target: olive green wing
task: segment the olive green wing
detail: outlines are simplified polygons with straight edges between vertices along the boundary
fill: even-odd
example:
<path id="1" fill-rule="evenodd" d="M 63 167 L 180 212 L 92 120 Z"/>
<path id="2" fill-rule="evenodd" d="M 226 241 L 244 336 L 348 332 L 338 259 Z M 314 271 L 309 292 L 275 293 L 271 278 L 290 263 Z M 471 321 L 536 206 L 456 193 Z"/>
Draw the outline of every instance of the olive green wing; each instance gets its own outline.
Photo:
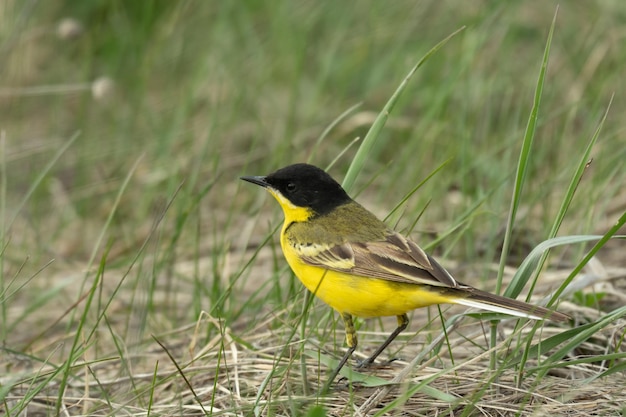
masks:
<path id="1" fill-rule="evenodd" d="M 461 286 L 448 272 L 414 242 L 395 232 L 390 231 L 383 240 L 368 242 L 348 242 L 334 245 L 312 244 L 297 248 L 304 263 L 332 270 L 349 273 L 361 276 L 386 280 L 395 282 L 419 284 L 440 287 L 457 288 Z"/>

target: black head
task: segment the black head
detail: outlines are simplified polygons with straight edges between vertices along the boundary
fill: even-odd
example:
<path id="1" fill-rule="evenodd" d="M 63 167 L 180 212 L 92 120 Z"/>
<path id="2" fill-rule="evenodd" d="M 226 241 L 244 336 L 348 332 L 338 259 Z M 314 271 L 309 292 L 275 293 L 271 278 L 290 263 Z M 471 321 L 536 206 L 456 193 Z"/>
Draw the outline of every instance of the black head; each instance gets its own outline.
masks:
<path id="1" fill-rule="evenodd" d="M 300 163 L 282 168 L 264 177 L 242 177 L 242 179 L 265 187 L 269 187 L 281 194 L 297 207 L 309 207 L 318 214 L 324 214 L 341 205 L 348 203 L 352 200 L 343 189 L 333 178 L 320 168 L 308 164 Z"/>

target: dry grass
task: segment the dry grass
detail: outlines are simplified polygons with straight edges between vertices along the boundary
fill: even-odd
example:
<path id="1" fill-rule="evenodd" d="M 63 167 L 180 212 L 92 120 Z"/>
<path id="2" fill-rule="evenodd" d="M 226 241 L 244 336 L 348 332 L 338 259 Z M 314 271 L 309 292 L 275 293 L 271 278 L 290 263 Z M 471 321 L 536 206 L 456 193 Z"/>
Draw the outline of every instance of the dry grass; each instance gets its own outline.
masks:
<path id="1" fill-rule="evenodd" d="M 315 393 L 327 374 L 327 366 L 314 359 L 320 348 L 314 335 L 303 341 L 291 328 L 290 307 L 277 312 L 268 309 L 266 318 L 257 318 L 252 327 L 245 320 L 229 323 L 203 313 L 196 323 L 152 336 L 147 333 L 133 344 L 112 339 L 110 335 L 123 333 L 128 324 L 123 318 L 132 300 L 124 298 L 128 291 L 121 291 L 107 314 L 108 322 L 100 324 L 99 335 L 73 367 L 71 380 L 63 395 L 63 415 L 290 415 L 316 404 L 322 405 L 330 415 L 370 415 L 395 401 L 399 402 L 387 415 L 458 415 L 511 416 L 570 415 L 574 416 L 617 415 L 624 411 L 626 377 L 621 373 L 613 374 L 610 379 L 593 379 L 610 365 L 604 362 L 582 363 L 552 369 L 546 376 L 537 380 L 530 371 L 536 363 L 529 362 L 525 368 L 528 373 L 522 381 L 514 368 L 489 372 L 488 325 L 466 317 L 448 336 L 448 344 L 428 358 L 432 347 L 427 344 L 441 335 L 441 328 L 435 324 L 424 327 L 429 318 L 425 309 L 413 314 L 412 325 L 392 346 L 402 358 L 413 358 L 426 352 L 426 358 L 415 366 L 401 359 L 365 372 L 389 382 L 404 372 L 407 376 L 398 384 L 376 388 L 356 382 L 350 387 L 345 378 L 337 382 L 328 397 L 320 398 Z M 6 397 L 5 409 L 10 408 L 56 370 L 54 363 L 63 357 L 64 344 L 74 335 L 65 328 L 65 310 L 58 308 L 40 310 L 31 321 L 44 320 L 51 315 L 60 319 L 31 347 L 32 357 L 19 354 L 2 356 L 0 385 L 15 384 Z M 580 282 L 587 292 L 611 288 L 614 295 L 603 298 L 606 307 L 622 303 L 626 280 L 626 270 L 605 266 L 601 277 L 597 264 Z M 626 320 L 621 320 L 606 328 L 569 355 L 568 360 L 599 354 L 625 351 L 622 341 L 626 330 Z M 53 378 L 30 402 L 22 415 L 51 415 L 58 393 L 58 382 Z M 575 316 L 575 326 L 596 320 L 602 315 L 598 310 L 564 303 L 558 309 Z M 364 356 L 386 337 L 386 332 L 362 330 L 358 354 Z M 515 320 L 501 323 L 496 352 L 502 359 L 509 349 Z M 428 386 L 453 397 L 454 401 L 437 399 L 423 390 L 406 397 L 411 387 L 431 378 Z M 569 272 L 556 270 L 545 274 L 537 293 L 545 294 L 549 287 L 562 280 Z M 547 323 L 535 338 L 546 338 L 561 330 Z M 123 272 L 110 271 L 104 293 L 110 291 Z M 45 364 L 31 359 L 47 351 L 54 352 Z M 339 355 L 332 342 L 323 344 L 322 352 Z M 299 364 L 303 349 L 306 357 L 306 377 Z M 179 287 L 182 306 L 190 288 Z M 178 274 L 189 270 L 189 266 L 181 262 Z M 23 343 L 35 336 L 24 330 Z M 269 258 L 268 251 L 260 253 L 260 260 Z M 447 309 L 446 316 L 462 310 Z M 393 326 L 392 321 L 384 323 L 387 330 Z M 11 311 L 10 315 L 20 315 L 20 311 Z M 68 277 L 61 272 L 56 279 Z M 327 311 L 321 304 L 318 310 Z"/>

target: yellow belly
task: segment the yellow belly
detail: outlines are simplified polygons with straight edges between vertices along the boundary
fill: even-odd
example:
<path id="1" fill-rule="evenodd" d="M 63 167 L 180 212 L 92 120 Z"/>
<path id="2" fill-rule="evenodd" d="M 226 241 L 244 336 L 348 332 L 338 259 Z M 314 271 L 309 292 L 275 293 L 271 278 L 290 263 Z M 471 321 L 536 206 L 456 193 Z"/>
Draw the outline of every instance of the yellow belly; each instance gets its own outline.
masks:
<path id="1" fill-rule="evenodd" d="M 434 292 L 423 286 L 414 284 L 392 282 L 387 280 L 371 278 L 323 269 L 319 267 L 307 265 L 300 261 L 290 248 L 283 247 L 286 259 L 295 274 L 308 290 L 313 293 L 336 311 L 362 317 L 398 316 L 420 307 L 451 302 L 450 298 Z"/>

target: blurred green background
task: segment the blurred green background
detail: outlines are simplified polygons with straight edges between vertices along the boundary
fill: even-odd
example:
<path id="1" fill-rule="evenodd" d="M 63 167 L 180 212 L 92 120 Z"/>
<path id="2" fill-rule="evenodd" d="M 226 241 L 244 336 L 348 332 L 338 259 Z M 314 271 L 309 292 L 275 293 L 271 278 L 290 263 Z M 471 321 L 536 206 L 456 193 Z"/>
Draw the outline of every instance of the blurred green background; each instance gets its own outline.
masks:
<path id="1" fill-rule="evenodd" d="M 251 242 L 260 242 L 280 219 L 279 213 L 258 190 L 240 187 L 239 174 L 264 174 L 291 163 L 307 160 L 324 167 L 349 147 L 330 172 L 340 180 L 357 148 L 349 143 L 365 135 L 374 118 L 412 66 L 439 41 L 464 25 L 465 29 L 421 67 L 404 92 L 358 182 L 359 200 L 384 217 L 412 188 L 447 160 L 448 164 L 407 202 L 391 224 L 408 233 L 423 209 L 424 213 L 415 227 L 415 238 L 425 244 L 452 227 L 458 229 L 435 249 L 461 261 L 495 260 L 512 189 L 511 183 L 530 109 L 548 31 L 557 7 L 557 1 L 371 1 L 349 2 L 284 1 L 31 1 L 5 0 L 0 7 L 0 128 L 3 132 L 2 157 L 4 263 L 6 276 L 30 277 L 51 259 L 56 261 L 47 271 L 79 271 L 107 252 L 108 267 L 127 267 L 150 236 L 150 253 L 158 260 L 156 270 L 183 260 L 213 259 L 213 275 L 199 277 L 195 285 L 214 285 L 228 254 Z M 576 164 L 615 93 L 589 172 L 583 179 L 563 233 L 601 232 L 614 221 L 624 201 L 626 143 L 623 132 L 626 5 L 621 0 L 567 3 L 559 8 L 547 77 L 520 222 L 523 226 L 518 247 L 522 255 L 545 236 Z M 360 102 L 360 106 L 343 118 L 317 146 L 321 134 L 340 114 Z M 186 318 L 191 320 L 205 302 L 199 302 Z M 57 154 L 77 135 L 66 151 Z M 104 227 L 113 210 L 112 224 Z"/>

